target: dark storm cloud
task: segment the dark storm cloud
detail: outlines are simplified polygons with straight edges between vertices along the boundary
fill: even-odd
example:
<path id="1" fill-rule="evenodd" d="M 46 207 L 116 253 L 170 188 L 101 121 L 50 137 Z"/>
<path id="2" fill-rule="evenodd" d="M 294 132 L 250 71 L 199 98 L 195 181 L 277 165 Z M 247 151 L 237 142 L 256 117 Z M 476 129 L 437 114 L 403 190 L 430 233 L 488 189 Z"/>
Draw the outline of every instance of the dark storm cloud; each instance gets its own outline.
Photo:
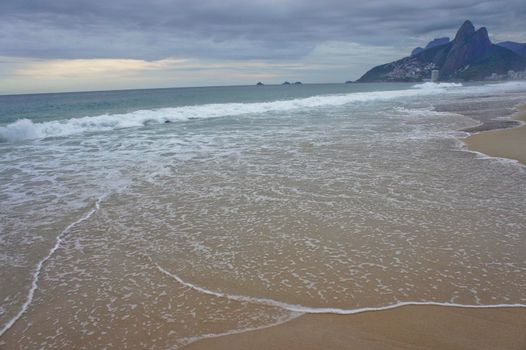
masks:
<path id="1" fill-rule="evenodd" d="M 122 57 L 146 59 L 156 59 L 172 56 L 239 59 L 250 58 L 275 59 L 291 59 L 307 55 L 317 44 L 327 41 L 343 41 L 375 45 L 406 46 L 408 38 L 427 38 L 437 34 L 454 36 L 454 32 L 463 21 L 469 18 L 478 26 L 487 26 L 492 34 L 504 37 L 521 37 L 526 10 L 526 0 L 486 1 L 460 0 L 454 1 L 390 0 L 368 1 L 333 0 L 327 1 L 298 1 L 276 0 L 254 1 L 228 0 L 175 1 L 161 0 L 152 1 L 136 0 L 1 0 L 0 5 L 0 56 L 15 56 L 49 58 L 67 58 Z"/>

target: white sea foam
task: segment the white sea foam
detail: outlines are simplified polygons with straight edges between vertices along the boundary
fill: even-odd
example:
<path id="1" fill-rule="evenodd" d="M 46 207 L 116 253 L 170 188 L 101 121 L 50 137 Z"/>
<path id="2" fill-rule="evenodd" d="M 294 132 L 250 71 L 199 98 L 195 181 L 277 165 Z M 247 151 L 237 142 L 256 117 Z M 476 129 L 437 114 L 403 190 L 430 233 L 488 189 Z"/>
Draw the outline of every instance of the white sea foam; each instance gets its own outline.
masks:
<path id="1" fill-rule="evenodd" d="M 88 132 L 95 132 L 134 127 L 140 127 L 148 124 L 155 123 L 186 121 L 193 119 L 202 119 L 249 114 L 256 114 L 322 107 L 338 106 L 357 103 L 388 100 L 411 97 L 435 95 L 439 93 L 457 92 L 470 93 L 501 92 L 526 89 L 526 82 L 509 82 L 465 87 L 459 83 L 432 83 L 428 82 L 414 85 L 411 89 L 400 90 L 360 92 L 332 95 L 321 95 L 298 99 L 270 101 L 271 102 L 210 104 L 157 109 L 153 110 L 140 110 L 123 114 L 107 114 L 96 116 L 90 116 L 36 123 L 28 119 L 20 119 L 12 123 L 0 128 L 0 140 L 13 141 L 65 136 Z"/>
<path id="2" fill-rule="evenodd" d="M 221 333 L 214 333 L 180 339 L 180 344 L 171 348 L 176 349 L 204 339 L 216 338 L 265 329 L 283 324 L 293 320 L 307 313 L 333 313 L 331 312 L 303 312 L 291 311 L 291 314 L 287 317 L 281 318 L 272 323 L 263 326 L 253 327 L 249 327 L 242 329 L 234 329 L 234 330 Z M 353 314 L 376 311 L 383 311 L 400 307 L 414 305 L 442 306 L 449 307 L 478 308 L 489 308 L 512 307 L 526 307 L 526 305 L 518 304 L 488 305 L 469 305 L 445 303 L 423 302 L 401 302 L 384 307 L 370 308 L 364 308 L 349 310 L 354 312 L 342 313 L 337 312 L 334 314 L 342 314 L 346 315 Z M 338 311 L 342 309 L 334 309 Z"/>
<path id="3" fill-rule="evenodd" d="M 449 83 L 443 82 L 437 83 L 431 82 L 427 82 L 425 83 L 417 84 L 412 87 L 414 88 L 425 89 L 444 88 L 450 88 L 460 87 L 464 86 L 460 83 Z"/>
<path id="4" fill-rule="evenodd" d="M 456 114 L 451 112 L 446 112 L 436 111 L 433 107 L 421 108 L 413 108 L 399 107 L 395 107 L 393 110 L 398 113 L 405 116 L 409 117 L 418 118 L 426 117 L 445 116 L 461 116 L 460 114 Z"/>
<path id="5" fill-rule="evenodd" d="M 73 227 L 84 221 L 89 219 L 96 211 L 100 209 L 100 203 L 105 196 L 98 198 L 93 207 L 85 214 L 82 217 L 68 225 L 57 237 L 53 246 L 45 257 L 39 261 L 33 273 L 31 286 L 29 290 L 25 301 L 17 314 L 6 323 L 0 330 L 0 337 L 10 329 L 21 317 L 25 313 L 32 302 L 34 297 L 34 294 L 38 287 L 38 283 L 42 269 L 46 262 L 50 259 L 60 246 L 64 238 Z"/>
<path id="6" fill-rule="evenodd" d="M 331 95 L 322 95 L 299 99 L 271 101 L 272 102 L 210 104 L 169 108 L 164 108 L 153 110 L 141 110 L 124 114 L 106 114 L 97 116 L 66 119 L 36 123 L 28 119 L 20 119 L 4 127 L 0 127 L 0 139 L 11 141 L 65 136 L 87 132 L 95 132 L 142 126 L 152 123 L 158 123 L 187 121 L 193 119 L 202 119 L 249 114 L 258 114 L 272 112 L 288 111 L 309 108 L 339 106 L 348 104 L 387 100 L 409 97 L 422 96 L 445 92 L 452 87 L 458 87 L 459 84 L 438 84 L 426 83 L 417 85 L 410 89 L 402 90 L 366 92 L 359 92 L 347 94 Z"/>
<path id="7" fill-rule="evenodd" d="M 230 331 L 219 333 L 210 333 L 192 337 L 182 338 L 179 342 L 180 345 L 173 346 L 172 349 L 177 349 L 182 346 L 186 346 L 197 341 L 205 339 L 222 337 L 225 336 L 239 334 L 251 331 L 261 330 L 282 324 L 290 321 L 305 314 L 303 313 L 292 312 L 286 317 L 280 317 L 274 322 L 261 326 L 242 328 L 244 329 L 235 329 Z"/>
<path id="8" fill-rule="evenodd" d="M 458 146 L 460 151 L 475 154 L 476 158 L 481 160 L 485 160 L 496 161 L 504 165 L 509 165 L 516 166 L 518 169 L 523 171 L 526 166 L 517 160 L 509 158 L 500 157 L 496 156 L 492 156 L 481 152 L 469 149 L 464 142 L 461 141 L 464 138 L 460 138 L 460 143 Z"/>
<path id="9" fill-rule="evenodd" d="M 325 307 L 313 307 L 295 304 L 291 304 L 267 298 L 253 297 L 231 294 L 210 290 L 185 281 L 175 274 L 170 272 L 158 265 L 159 271 L 174 279 L 179 283 L 198 292 L 216 297 L 225 298 L 236 301 L 260 304 L 281 308 L 292 312 L 318 314 L 332 314 L 347 315 L 373 311 L 378 311 L 387 310 L 410 305 L 429 305 L 455 307 L 472 308 L 486 308 L 515 307 L 526 308 L 526 304 L 461 304 L 449 302 L 416 301 L 398 302 L 388 305 L 377 307 L 368 307 L 349 309 Z"/>

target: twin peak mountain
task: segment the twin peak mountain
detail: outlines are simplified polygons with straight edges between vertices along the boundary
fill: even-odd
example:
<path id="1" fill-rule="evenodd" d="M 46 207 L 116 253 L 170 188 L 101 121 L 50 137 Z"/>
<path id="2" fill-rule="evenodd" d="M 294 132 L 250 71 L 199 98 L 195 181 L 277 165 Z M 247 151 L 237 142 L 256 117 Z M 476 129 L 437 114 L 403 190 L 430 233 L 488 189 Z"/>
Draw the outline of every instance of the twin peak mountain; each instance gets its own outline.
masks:
<path id="1" fill-rule="evenodd" d="M 424 49 L 420 48 L 413 50 L 412 55 L 399 60 L 372 68 L 360 78 L 357 82 L 416 82 L 431 78 L 431 70 L 440 70 L 440 80 L 444 81 L 459 80 L 483 80 L 494 74 L 507 74 L 509 70 L 518 71 L 526 70 L 526 57 L 509 48 L 503 46 L 492 44 L 488 36 L 488 31 L 484 26 L 477 30 L 468 19 L 460 28 L 452 42 L 447 38 L 436 39 L 429 43 Z"/>

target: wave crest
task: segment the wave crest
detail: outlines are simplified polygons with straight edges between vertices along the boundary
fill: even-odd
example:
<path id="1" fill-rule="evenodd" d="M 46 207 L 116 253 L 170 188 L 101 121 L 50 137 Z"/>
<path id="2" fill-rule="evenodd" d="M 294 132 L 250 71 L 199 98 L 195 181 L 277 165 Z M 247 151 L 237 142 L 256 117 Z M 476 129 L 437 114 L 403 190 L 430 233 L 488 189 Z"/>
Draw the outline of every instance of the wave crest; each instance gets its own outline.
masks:
<path id="1" fill-rule="evenodd" d="M 434 94 L 447 91 L 447 88 L 461 86 L 461 84 L 443 83 L 438 84 L 430 83 L 416 85 L 410 89 L 402 90 L 363 92 L 335 95 L 322 95 L 298 99 L 251 103 L 230 103 L 175 107 L 152 110 L 140 110 L 123 114 L 108 114 L 42 122 L 34 122 L 28 119 L 20 119 L 6 126 L 0 128 L 0 139 L 11 141 L 38 139 L 66 136 L 88 132 L 96 132 L 143 126 L 153 123 L 178 122 L 194 119 L 203 119 L 220 117 L 296 110 L 299 109 L 332 106 L 339 106 L 354 103 L 377 101 Z"/>
<path id="2" fill-rule="evenodd" d="M 450 83 L 442 82 L 438 83 L 430 82 L 424 82 L 426 83 L 417 84 L 413 86 L 413 88 L 420 89 L 432 89 L 449 88 L 462 87 L 464 86 L 460 83 Z"/>

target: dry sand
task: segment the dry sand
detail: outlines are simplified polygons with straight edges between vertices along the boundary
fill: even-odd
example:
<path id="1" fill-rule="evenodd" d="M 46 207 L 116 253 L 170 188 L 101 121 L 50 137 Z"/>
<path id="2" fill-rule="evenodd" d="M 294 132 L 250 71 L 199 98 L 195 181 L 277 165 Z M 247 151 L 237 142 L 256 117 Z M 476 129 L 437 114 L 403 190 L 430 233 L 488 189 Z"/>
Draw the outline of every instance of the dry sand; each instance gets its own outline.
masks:
<path id="1" fill-rule="evenodd" d="M 523 164 L 526 164 L 526 125 L 521 126 L 516 128 L 496 130 L 486 131 L 467 137 L 464 141 L 469 149 L 483 153 L 492 156 L 513 159 L 517 160 Z M 526 121 L 526 106 L 522 106 L 519 110 L 519 112 L 514 118 L 518 120 Z"/>
<path id="2" fill-rule="evenodd" d="M 500 350 L 511 349 L 526 350 L 526 308 L 462 308 L 456 307 L 415 305 L 380 311 L 367 312 L 353 315 L 308 314 L 283 324 L 259 330 L 213 338 L 204 339 L 188 345 L 184 350 L 213 349 L 221 350 L 252 349 L 270 350 L 359 349 L 375 350 L 402 349 L 438 349 L 442 350 L 455 349 Z"/>

